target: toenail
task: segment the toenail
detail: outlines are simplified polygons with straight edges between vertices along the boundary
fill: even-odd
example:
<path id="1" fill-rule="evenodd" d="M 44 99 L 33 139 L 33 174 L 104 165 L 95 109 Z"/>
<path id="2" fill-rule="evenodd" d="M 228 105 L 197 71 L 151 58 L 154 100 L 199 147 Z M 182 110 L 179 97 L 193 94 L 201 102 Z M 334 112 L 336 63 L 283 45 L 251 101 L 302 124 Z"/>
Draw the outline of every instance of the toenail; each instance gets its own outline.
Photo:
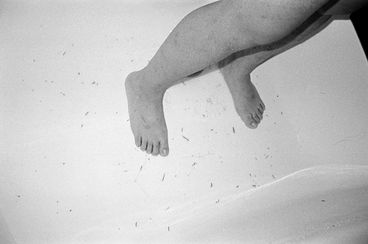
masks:
<path id="1" fill-rule="evenodd" d="M 167 149 L 163 149 L 162 152 L 165 156 L 166 155 L 168 154 L 168 150 Z"/>

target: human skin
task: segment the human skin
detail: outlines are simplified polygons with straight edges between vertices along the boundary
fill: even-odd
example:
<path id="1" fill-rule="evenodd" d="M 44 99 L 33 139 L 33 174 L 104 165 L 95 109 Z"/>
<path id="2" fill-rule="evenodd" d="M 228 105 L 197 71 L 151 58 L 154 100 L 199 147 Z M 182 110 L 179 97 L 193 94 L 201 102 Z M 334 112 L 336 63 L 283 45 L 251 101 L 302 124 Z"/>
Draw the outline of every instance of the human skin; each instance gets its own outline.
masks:
<path id="1" fill-rule="evenodd" d="M 244 78 L 249 72 L 251 66 L 256 66 L 280 52 L 284 46 L 296 44 L 295 39 L 304 30 L 299 28 L 312 17 L 325 15 L 332 16 L 347 16 L 367 2 L 362 0 L 260 0 L 225 0 L 212 3 L 195 10 L 189 14 L 177 25 L 164 42 L 146 67 L 139 71 L 129 74 L 125 82 L 131 127 L 134 135 L 136 146 L 153 155 L 167 156 L 169 152 L 168 135 L 166 124 L 164 117 L 162 101 L 165 91 L 185 78 L 223 60 L 232 55 L 247 52 L 251 54 L 261 53 L 253 56 L 253 61 L 242 61 L 248 63 L 247 71 L 232 72 L 239 75 L 235 79 L 228 70 L 234 70 L 235 64 L 223 69 L 221 73 L 226 74 L 229 87 L 233 84 L 240 84 L 239 80 Z M 252 122 L 259 123 L 265 107 L 262 103 L 254 87 L 249 85 L 240 91 L 245 95 L 247 91 L 254 99 L 250 106 L 247 101 L 235 101 L 235 104 L 244 104 L 243 119 L 247 126 L 252 128 Z M 235 96 L 241 98 L 241 92 Z"/>

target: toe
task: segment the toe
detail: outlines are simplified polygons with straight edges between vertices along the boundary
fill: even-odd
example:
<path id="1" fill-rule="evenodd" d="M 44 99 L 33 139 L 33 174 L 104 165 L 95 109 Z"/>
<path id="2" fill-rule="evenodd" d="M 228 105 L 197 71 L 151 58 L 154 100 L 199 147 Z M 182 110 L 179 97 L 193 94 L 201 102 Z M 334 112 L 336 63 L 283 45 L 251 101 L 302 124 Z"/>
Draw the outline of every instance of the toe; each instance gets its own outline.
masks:
<path id="1" fill-rule="evenodd" d="M 167 141 L 168 140 L 161 140 L 160 143 L 160 155 L 163 156 L 167 156 L 169 153 L 169 147 Z"/>
<path id="2" fill-rule="evenodd" d="M 256 129 L 258 125 L 258 123 L 253 120 L 252 120 L 250 124 L 249 128 L 254 129 Z"/>
<path id="3" fill-rule="evenodd" d="M 138 135 L 139 136 L 135 136 L 135 143 L 137 147 L 140 147 L 142 143 L 142 137 Z"/>
<path id="4" fill-rule="evenodd" d="M 140 147 L 142 151 L 145 151 L 147 148 L 147 140 L 146 139 L 142 139 L 142 143 Z"/>
<path id="5" fill-rule="evenodd" d="M 259 108 L 257 114 L 260 120 L 264 119 L 263 118 L 263 113 L 262 110 L 261 112 Z"/>
<path id="6" fill-rule="evenodd" d="M 261 104 L 260 104 L 258 108 L 258 112 L 263 115 L 264 111 L 264 110 Z"/>
<path id="7" fill-rule="evenodd" d="M 153 147 L 152 149 L 153 145 L 152 142 L 148 142 L 148 145 L 146 151 L 148 154 L 151 154 L 152 152 Z"/>
<path id="8" fill-rule="evenodd" d="M 154 141 L 152 153 L 153 156 L 157 156 L 159 153 L 159 149 L 160 145 L 159 141 L 156 141 L 155 143 Z"/>
<path id="9" fill-rule="evenodd" d="M 257 123 L 253 118 L 251 114 L 248 114 L 243 120 L 247 127 L 251 129 L 255 129 L 257 127 Z"/>
<path id="10" fill-rule="evenodd" d="M 260 121 L 260 119 L 257 113 L 253 113 L 255 114 L 252 114 L 253 120 L 257 123 L 261 122 Z"/>
<path id="11" fill-rule="evenodd" d="M 261 101 L 260 105 L 263 112 L 266 108 L 263 102 Z"/>

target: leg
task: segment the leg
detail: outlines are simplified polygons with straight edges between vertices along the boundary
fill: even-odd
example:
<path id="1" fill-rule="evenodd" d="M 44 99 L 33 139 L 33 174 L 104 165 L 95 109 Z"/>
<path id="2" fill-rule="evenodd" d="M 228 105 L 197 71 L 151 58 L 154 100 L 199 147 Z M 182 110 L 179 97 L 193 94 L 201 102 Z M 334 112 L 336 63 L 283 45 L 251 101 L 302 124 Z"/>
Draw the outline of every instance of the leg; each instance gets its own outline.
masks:
<path id="1" fill-rule="evenodd" d="M 232 95 L 235 107 L 237 112 L 248 128 L 256 128 L 262 119 L 265 106 L 260 97 L 255 87 L 251 82 L 250 73 L 257 67 L 264 62 L 273 57 L 303 42 L 316 34 L 328 25 L 333 20 L 333 16 L 325 16 L 318 16 L 314 22 L 306 23 L 300 33 L 293 38 L 288 38 L 293 40 L 271 51 L 261 51 L 254 54 L 248 54 L 249 51 L 244 50 L 230 56 L 219 63 L 220 70 L 223 75 L 226 82 Z"/>
<path id="2" fill-rule="evenodd" d="M 279 0 L 271 1 L 263 0 L 259 1 L 247 0 L 229 0 L 219 1 L 205 6 L 194 11 L 184 18 L 171 33 L 145 68 L 128 76 L 125 83 L 128 101 L 131 128 L 135 137 L 136 145 L 143 150 L 156 155 L 166 156 L 169 150 L 167 136 L 167 130 L 163 112 L 162 101 L 164 93 L 169 87 L 175 85 L 182 79 L 212 64 L 216 63 L 232 54 L 241 50 L 276 42 L 289 34 L 315 12 L 325 7 L 326 4 L 334 4 L 337 0 Z"/>
<path id="3" fill-rule="evenodd" d="M 358 37 L 365 53 L 367 60 L 368 58 L 368 52 L 367 39 L 365 35 L 365 28 L 364 24 L 367 19 L 368 10 L 368 6 L 365 6 L 365 7 L 356 12 L 351 15 L 351 20 L 353 24 L 356 31 Z"/>

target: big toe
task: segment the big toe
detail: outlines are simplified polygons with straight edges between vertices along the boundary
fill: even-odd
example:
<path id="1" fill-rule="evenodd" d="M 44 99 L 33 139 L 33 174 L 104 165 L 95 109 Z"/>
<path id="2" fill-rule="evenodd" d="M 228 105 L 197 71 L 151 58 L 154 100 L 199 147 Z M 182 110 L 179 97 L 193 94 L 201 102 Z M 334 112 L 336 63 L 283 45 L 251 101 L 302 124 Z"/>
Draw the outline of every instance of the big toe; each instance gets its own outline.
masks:
<path id="1" fill-rule="evenodd" d="M 247 114 L 245 117 L 244 115 L 242 119 L 246 126 L 251 129 L 256 129 L 258 125 L 258 123 L 255 118 L 252 118 L 254 117 L 250 114 Z"/>

